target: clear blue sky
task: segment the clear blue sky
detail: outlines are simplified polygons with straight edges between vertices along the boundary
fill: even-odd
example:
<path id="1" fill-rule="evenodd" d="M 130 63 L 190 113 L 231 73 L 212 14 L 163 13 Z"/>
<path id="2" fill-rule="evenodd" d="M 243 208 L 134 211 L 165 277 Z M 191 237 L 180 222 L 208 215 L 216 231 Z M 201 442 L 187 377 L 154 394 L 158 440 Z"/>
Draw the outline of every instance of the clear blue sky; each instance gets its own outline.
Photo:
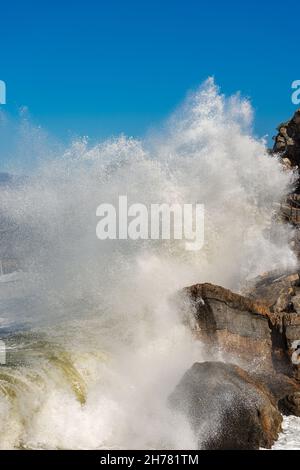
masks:
<path id="1" fill-rule="evenodd" d="M 271 133 L 278 122 L 288 117 L 297 107 L 291 103 L 291 81 L 300 79 L 299 38 L 300 0 L 285 2 L 259 1 L 141 0 L 68 0 L 11 1 L 1 2 L 0 45 L 1 49 L 0 78 L 7 83 L 7 110 L 12 113 L 18 106 L 27 105 L 34 121 L 61 138 L 76 134 L 97 138 L 123 132 L 137 137 L 170 113 L 183 98 L 188 90 L 194 88 L 210 75 L 214 75 L 223 92 L 229 94 L 239 90 L 246 96 L 251 97 L 256 113 L 256 129 L 259 134 Z"/>

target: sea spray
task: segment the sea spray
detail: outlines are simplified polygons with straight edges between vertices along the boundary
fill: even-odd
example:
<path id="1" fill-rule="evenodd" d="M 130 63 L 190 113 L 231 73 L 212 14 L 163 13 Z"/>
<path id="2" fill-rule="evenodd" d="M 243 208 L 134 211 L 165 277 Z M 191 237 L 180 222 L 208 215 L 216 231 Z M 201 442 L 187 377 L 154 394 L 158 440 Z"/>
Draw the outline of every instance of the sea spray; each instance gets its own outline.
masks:
<path id="1" fill-rule="evenodd" d="M 1 447 L 63 448 L 195 448 L 196 440 L 187 422 L 167 407 L 167 398 L 187 368 L 205 357 L 199 342 L 195 342 L 182 320 L 183 312 L 168 300 L 181 288 L 199 281 L 213 282 L 238 291 L 245 279 L 267 270 L 292 266 L 296 262 L 288 243 L 291 236 L 290 229 L 274 220 L 274 203 L 279 202 L 291 185 L 292 175 L 284 171 L 277 159 L 267 154 L 264 142 L 255 138 L 251 131 L 252 110 L 249 102 L 238 96 L 227 98 L 220 94 L 213 80 L 209 78 L 168 121 L 162 130 L 149 134 L 143 141 L 123 136 L 90 146 L 86 139 L 75 142 L 63 152 L 42 161 L 23 178 L 21 184 L 4 186 L 1 190 L 1 216 L 18 228 L 9 234 L 10 247 L 23 272 L 17 283 L 1 285 L 1 317 L 11 328 L 9 336 L 11 342 L 19 326 L 27 334 L 42 338 L 33 356 L 23 348 L 27 360 L 17 366 L 17 379 L 21 375 L 27 387 L 19 386 L 17 381 L 5 388 L 14 390 L 9 400 L 5 392 L 0 399 L 1 430 L 0 441 Z M 205 235 L 203 248 L 197 252 L 185 250 L 184 240 L 99 240 L 96 236 L 96 209 L 103 201 L 116 205 L 119 195 L 126 195 L 130 204 L 136 202 L 149 206 L 154 203 L 165 204 L 203 203 L 205 207 Z M 8 364 L 4 371 L 8 385 L 15 375 L 14 366 Z M 42 154 L 53 155 L 52 148 L 42 150 Z"/>

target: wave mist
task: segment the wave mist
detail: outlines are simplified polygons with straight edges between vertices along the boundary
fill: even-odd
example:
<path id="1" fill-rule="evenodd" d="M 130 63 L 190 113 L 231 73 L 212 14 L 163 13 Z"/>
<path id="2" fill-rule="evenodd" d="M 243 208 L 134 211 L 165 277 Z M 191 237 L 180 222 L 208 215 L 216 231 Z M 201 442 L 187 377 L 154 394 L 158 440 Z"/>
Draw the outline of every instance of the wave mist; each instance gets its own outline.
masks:
<path id="1" fill-rule="evenodd" d="M 221 95 L 213 80 L 209 78 L 170 118 L 161 129 L 140 140 L 121 136 L 91 146 L 86 139 L 78 140 L 61 152 L 54 148 L 42 148 L 41 153 L 48 156 L 16 184 L 1 186 L 1 212 L 4 220 L 16 228 L 6 241 L 20 263 L 23 273 L 18 282 L 0 284 L 0 318 L 7 332 L 7 341 L 17 363 L 0 368 L 0 413 L 1 419 L 0 444 L 1 448 L 194 448 L 197 441 L 188 424 L 180 415 L 168 408 L 167 398 L 184 372 L 193 362 L 204 358 L 200 343 L 194 341 L 182 320 L 183 312 L 170 300 L 179 289 L 196 282 L 213 282 L 238 291 L 246 279 L 268 270 L 296 265 L 289 245 L 291 231 L 274 220 L 274 204 L 280 201 L 292 183 L 293 175 L 283 170 L 278 160 L 267 154 L 265 142 L 252 136 L 252 106 L 238 95 L 227 98 Z M 96 207 L 105 201 L 117 205 L 118 195 L 127 194 L 128 203 L 200 203 L 205 205 L 205 246 L 200 252 L 186 252 L 184 240 L 157 241 L 99 241 L 96 237 Z"/>

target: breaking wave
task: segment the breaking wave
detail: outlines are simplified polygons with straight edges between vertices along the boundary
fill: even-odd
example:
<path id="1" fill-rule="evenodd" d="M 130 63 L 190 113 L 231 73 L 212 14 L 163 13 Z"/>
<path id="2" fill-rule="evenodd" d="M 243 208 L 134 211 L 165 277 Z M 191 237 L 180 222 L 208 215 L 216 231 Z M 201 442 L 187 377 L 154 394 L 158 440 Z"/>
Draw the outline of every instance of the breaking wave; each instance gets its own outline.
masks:
<path id="1" fill-rule="evenodd" d="M 208 79 L 196 92 L 190 94 L 184 103 L 160 129 L 141 140 L 121 136 L 91 146 L 87 139 L 78 140 L 62 151 L 58 147 L 44 147 L 39 133 L 26 126 L 19 144 L 26 154 L 33 144 L 42 157 L 31 171 L 0 187 L 2 223 L 9 227 L 1 239 L 1 257 L 12 256 L 23 270 L 10 282 L 0 282 L 0 312 L 2 331 L 8 346 L 8 364 L 0 368 L 0 447 L 8 448 L 196 448 L 196 440 L 187 422 L 167 407 L 167 398 L 184 372 L 193 362 L 205 358 L 200 345 L 182 323 L 182 313 L 170 299 L 181 288 L 196 282 L 213 282 L 238 291 L 245 280 L 265 271 L 295 265 L 295 258 L 289 247 L 290 230 L 276 222 L 274 208 L 292 184 L 293 175 L 283 170 L 278 160 L 267 153 L 265 142 L 254 137 L 252 130 L 252 109 L 250 103 L 238 95 L 227 98 L 222 95 L 212 79 Z M 201 203 L 205 205 L 205 245 L 200 252 L 186 252 L 184 240 L 113 240 L 99 241 L 96 237 L 96 207 L 105 201 L 117 205 L 118 196 L 126 194 L 130 203 Z M 20 168 L 16 162 L 15 175 Z"/>

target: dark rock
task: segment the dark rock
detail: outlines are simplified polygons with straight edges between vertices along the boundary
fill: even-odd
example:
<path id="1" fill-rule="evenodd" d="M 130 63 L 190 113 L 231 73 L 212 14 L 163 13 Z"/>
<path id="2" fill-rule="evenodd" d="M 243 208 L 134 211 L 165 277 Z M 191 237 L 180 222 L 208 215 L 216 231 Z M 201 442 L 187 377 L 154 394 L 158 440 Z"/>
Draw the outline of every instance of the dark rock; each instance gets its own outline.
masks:
<path id="1" fill-rule="evenodd" d="M 273 353 L 276 353 L 276 345 L 278 354 L 282 356 L 285 352 L 288 358 L 292 368 L 294 377 L 300 381 L 300 370 L 299 365 L 293 364 L 291 360 L 294 350 L 293 346 L 295 341 L 300 340 L 300 282 L 299 273 L 290 273 L 274 276 L 274 274 L 270 273 L 260 277 L 253 281 L 252 286 L 245 290 L 246 294 L 257 301 L 263 301 L 268 304 L 271 312 L 273 312 L 273 321 L 275 328 L 273 326 L 273 337 L 277 334 L 277 338 L 281 338 L 281 347 L 279 348 L 273 340 Z"/>
<path id="2" fill-rule="evenodd" d="M 300 392 L 296 392 L 294 393 L 286 396 L 282 399 L 279 402 L 279 408 L 284 414 L 289 415 L 294 415 L 300 417 Z"/>
<path id="3" fill-rule="evenodd" d="M 271 372 L 253 371 L 249 373 L 253 379 L 259 383 L 265 386 L 272 395 L 280 411 L 284 414 L 288 415 L 292 414 L 300 417 L 300 402 L 296 398 L 298 395 L 300 390 L 299 385 L 295 379 L 286 376 L 286 375 L 279 372 Z M 293 399 L 293 406 L 289 405 Z"/>
<path id="4" fill-rule="evenodd" d="M 295 112 L 295 113 L 292 119 L 278 126 L 278 134 L 274 138 L 275 142 L 274 144 L 273 151 L 281 154 L 282 157 L 288 159 L 293 167 L 298 166 L 299 168 L 300 160 L 300 109 Z"/>
<path id="5" fill-rule="evenodd" d="M 261 447 L 270 448 L 277 438 L 281 428 L 282 417 L 277 408 L 274 398 L 265 387 L 256 381 L 246 372 L 236 365 L 219 362 L 205 362 L 194 364 L 185 374 L 170 397 L 171 406 L 182 413 L 188 418 L 197 438 L 199 449 L 257 449 Z"/>
<path id="6" fill-rule="evenodd" d="M 243 295 L 264 303 L 267 304 L 271 311 L 284 311 L 295 294 L 295 287 L 299 286 L 299 274 L 293 271 L 287 272 L 274 271 L 258 277 L 247 283 L 243 290 Z"/>
<path id="7" fill-rule="evenodd" d="M 196 322 L 194 326 L 195 335 L 210 347 L 212 352 L 219 348 L 228 353 L 234 355 L 250 364 L 252 362 L 259 363 L 261 368 L 268 369 L 272 368 L 272 333 L 271 324 L 275 319 L 266 304 L 234 293 L 229 290 L 222 287 L 206 283 L 207 284 L 197 284 L 185 289 L 185 292 L 191 300 L 194 308 Z"/>
<path id="8" fill-rule="evenodd" d="M 299 173 L 300 167 L 300 109 L 295 112 L 295 113 L 291 120 L 279 125 L 278 130 L 278 134 L 273 138 L 275 141 L 273 149 L 270 152 L 281 157 L 282 163 L 285 168 L 289 170 L 294 170 L 295 181 L 293 191 L 280 203 L 280 210 L 278 214 L 278 218 L 293 225 L 296 229 L 291 246 L 296 254 L 300 259 L 300 177 Z"/>
<path id="9" fill-rule="evenodd" d="M 300 294 L 299 279 L 298 273 L 286 273 L 281 275 L 272 273 L 265 276 L 261 276 L 246 289 L 248 296 L 242 296 L 222 287 L 209 284 L 197 284 L 185 289 L 185 295 L 190 299 L 194 320 L 190 325 L 196 338 L 202 341 L 205 346 L 210 357 L 217 357 L 217 353 L 225 353 L 228 361 L 238 363 L 256 380 L 258 380 L 266 386 L 277 402 L 284 403 L 287 396 L 291 396 L 300 391 L 300 365 L 295 363 L 293 356 L 295 349 L 295 341 L 300 339 L 300 314 L 296 310 L 293 304 L 293 298 Z M 293 406 L 294 411 L 298 405 L 300 414 L 300 404 L 298 399 Z"/>

